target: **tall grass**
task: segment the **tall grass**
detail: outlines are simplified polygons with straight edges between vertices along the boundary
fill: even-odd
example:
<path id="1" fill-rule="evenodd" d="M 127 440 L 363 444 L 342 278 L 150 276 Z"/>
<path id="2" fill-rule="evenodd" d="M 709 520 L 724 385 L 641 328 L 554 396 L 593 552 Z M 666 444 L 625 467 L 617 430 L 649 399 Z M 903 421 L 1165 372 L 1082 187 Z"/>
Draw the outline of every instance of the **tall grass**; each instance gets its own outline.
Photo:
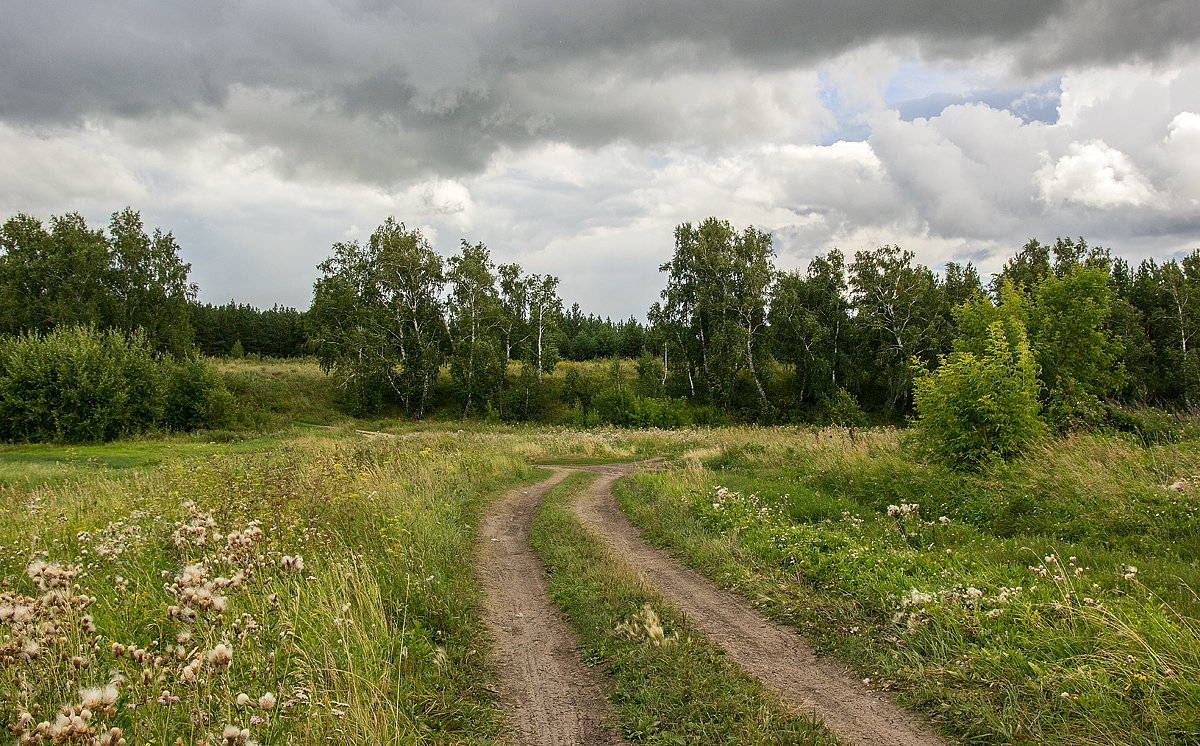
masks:
<path id="1" fill-rule="evenodd" d="M 718 581 L 738 589 L 771 613 L 804 628 L 824 645 L 855 660 L 863 675 L 982 742 L 1030 739 L 1056 744 L 1192 743 L 1200 734 L 1200 603 L 1192 589 L 1197 587 L 1195 516 L 1200 497 L 1190 475 L 1200 471 L 1200 451 L 1188 441 L 1147 448 L 1121 440 L 1083 435 L 1052 442 L 1013 466 L 977 475 L 963 475 L 910 458 L 901 434 L 889 431 L 850 434 L 838 431 L 741 432 L 738 442 L 685 454 L 677 471 L 640 477 L 623 489 L 622 502 L 657 539 L 673 545 Z"/>
<path id="2" fill-rule="evenodd" d="M 480 436 L 431 435 L 394 441 L 305 437 L 267 452 L 171 460 L 149 472 L 45 486 L 0 488 L 0 578 L 0 626 L 6 636 L 0 656 L 0 724 L 13 726 L 24 743 L 48 743 L 56 737 L 127 739 L 130 743 L 221 742 L 227 725 L 240 743 L 385 743 L 442 739 L 488 743 L 498 735 L 501 721 L 485 688 L 474 580 L 462 568 L 483 494 L 532 473 L 519 457 Z"/>

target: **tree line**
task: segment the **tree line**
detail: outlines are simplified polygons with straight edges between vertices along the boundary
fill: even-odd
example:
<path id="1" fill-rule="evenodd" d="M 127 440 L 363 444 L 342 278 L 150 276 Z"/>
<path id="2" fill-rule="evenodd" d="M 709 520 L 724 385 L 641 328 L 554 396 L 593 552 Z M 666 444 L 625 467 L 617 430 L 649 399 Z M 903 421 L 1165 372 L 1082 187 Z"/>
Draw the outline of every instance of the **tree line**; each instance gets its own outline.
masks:
<path id="1" fill-rule="evenodd" d="M 190 316 L 198 288 L 187 280 L 191 265 L 182 260 L 173 234 L 157 229 L 147 233 L 139 213 L 129 208 L 112 214 L 107 230 L 91 228 L 77 212 L 51 218 L 48 224 L 22 213 L 0 225 L 0 440 L 101 441 L 152 430 L 166 431 L 221 427 L 229 422 L 231 398 L 218 373 L 194 352 L 195 333 Z"/>
<path id="2" fill-rule="evenodd" d="M 647 400 L 684 401 L 711 420 L 846 422 L 901 421 L 914 413 L 915 383 L 971 338 L 985 341 L 993 315 L 1018 318 L 1038 372 L 1040 404 L 1054 427 L 1099 426 L 1115 417 L 1114 402 L 1188 408 L 1200 392 L 1197 307 L 1200 302 L 1200 252 L 1161 264 L 1149 259 L 1134 268 L 1106 248 L 1089 246 L 1084 239 L 1030 240 L 985 284 L 974 265 L 947 264 L 941 274 L 916 261 L 913 253 L 891 245 L 846 256 L 836 249 L 813 258 L 805 269 L 779 272 L 770 234 L 751 227 L 738 231 L 727 221 L 713 218 L 676 227 L 673 257 L 659 269 L 667 276 L 660 300 L 649 309 L 647 325 L 584 316 L 577 303 L 564 313 L 555 277 L 525 274 L 516 264 L 494 264 L 485 245 L 463 242 L 459 254 L 443 261 L 419 232 L 389 218 L 365 243 L 339 243 L 321 269 L 306 323 L 323 365 L 341 379 L 352 408 L 375 411 L 390 397 L 418 417 L 435 405 L 438 371 L 447 370 L 460 415 L 500 412 L 503 416 L 538 417 L 536 402 L 546 400 L 541 377 L 560 359 L 590 359 L 594 355 L 636 358 L 637 382 L 622 393 L 617 373 L 589 382 L 576 370 L 554 392 L 583 412 L 600 404 L 648 410 Z"/>
<path id="3" fill-rule="evenodd" d="M 49 333 L 61 327 L 89 326 L 102 330 L 114 330 L 128 338 L 140 329 L 153 350 L 183 356 L 191 351 L 194 333 L 189 318 L 190 306 L 199 289 L 187 280 L 192 266 L 179 257 L 179 247 L 172 234 L 158 229 L 148 234 L 139 213 L 130 208 L 112 214 L 107 230 L 90 228 L 77 212 L 51 218 L 48 225 L 26 213 L 10 217 L 0 228 L 0 334 Z"/>
<path id="4" fill-rule="evenodd" d="M 1043 406 L 1050 424 L 1062 428 L 1095 425 L 1115 416 L 1109 404 L 1117 402 L 1190 408 L 1200 392 L 1200 358 L 1195 343 L 1200 321 L 1200 251 L 1162 264 L 1146 259 L 1135 269 L 1105 248 L 1089 246 L 1084 239 L 1059 238 L 1051 245 L 1030 239 L 985 286 L 973 265 L 947 264 L 942 275 L 915 261 L 914 255 L 893 245 L 856 253 L 850 261 L 837 249 L 813 258 L 805 270 L 776 271 L 770 237 L 752 227 L 738 232 L 728 222 L 711 218 L 696 226 L 684 224 L 676 228 L 674 256 L 661 269 L 668 274 L 661 302 L 651 307 L 652 337 L 659 340 L 668 390 L 761 420 L 842 417 L 857 408 L 893 420 L 912 413 L 915 378 L 936 368 L 964 337 L 985 341 L 990 322 L 1005 316 L 1018 321 L 1036 363 Z"/>
<path id="5" fill-rule="evenodd" d="M 80 324 L 130 337 L 137 332 L 156 354 L 256 354 L 280 357 L 315 353 L 324 369 L 338 377 L 348 410 L 366 413 L 394 404 L 417 418 L 435 409 L 519 419 L 545 418 L 549 398 L 584 412 L 619 407 L 622 412 L 594 415 L 616 421 L 680 420 L 680 401 L 694 419 L 834 422 L 901 421 L 915 411 L 918 379 L 969 352 L 980 365 L 995 321 L 1003 320 L 1010 349 L 1019 352 L 1012 329 L 1020 327 L 1037 373 L 1039 408 L 1053 427 L 1092 426 L 1120 416 L 1111 405 L 1124 403 L 1188 409 L 1200 394 L 1200 251 L 1161 263 L 1148 259 L 1137 266 L 1081 239 L 1030 240 L 986 283 L 970 263 L 934 271 L 895 245 L 845 255 L 836 249 L 814 257 L 803 270 L 779 271 L 770 234 L 715 218 L 677 226 L 660 301 L 649 309 L 646 322 L 604 319 L 564 305 L 555 276 L 526 273 L 519 265 L 494 262 L 485 244 L 464 241 L 455 256 L 441 258 L 420 233 L 389 217 L 367 240 L 336 243 L 320 270 L 310 309 L 200 304 L 172 233 L 144 228 L 139 213 L 128 208 L 113 214 L 106 230 L 90 228 L 75 212 L 43 222 L 21 213 L 0 226 L 0 335 L 37 334 Z M 620 366 L 592 379 L 576 370 L 569 381 L 545 378 L 559 360 L 634 358 L 637 381 L 622 389 Z"/>

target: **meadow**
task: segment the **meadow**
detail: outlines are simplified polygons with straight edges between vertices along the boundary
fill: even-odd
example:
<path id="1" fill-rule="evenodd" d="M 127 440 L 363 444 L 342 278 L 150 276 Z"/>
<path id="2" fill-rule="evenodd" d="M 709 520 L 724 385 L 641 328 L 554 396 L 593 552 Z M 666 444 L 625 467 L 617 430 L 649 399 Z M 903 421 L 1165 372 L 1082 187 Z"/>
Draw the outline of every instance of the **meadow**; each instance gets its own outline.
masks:
<path id="1" fill-rule="evenodd" d="M 913 459 L 904 433 L 892 430 L 861 432 L 743 431 L 734 442 L 686 453 L 679 469 L 627 480 L 619 493 L 624 509 L 658 542 L 670 547 L 715 581 L 750 598 L 768 615 L 796 626 L 828 652 L 850 661 L 869 685 L 895 692 L 901 701 L 943 723 L 944 731 L 970 743 L 1139 744 L 1193 744 L 1200 735 L 1200 565 L 1200 529 L 1195 520 L 1200 501 L 1200 448 L 1194 440 L 1146 447 L 1130 440 L 1088 435 L 1050 441 L 1022 461 L 981 474 L 962 474 Z"/>
<path id="2" fill-rule="evenodd" d="M 314 366 L 247 361 L 221 364 L 231 391 L 258 392 L 242 430 L 140 438 L 99 446 L 0 446 L 0 722 L 20 744 L 79 743 L 498 743 L 506 738 L 479 616 L 479 587 L 466 571 L 479 514 L 493 494 L 538 479 L 535 463 L 591 463 L 665 457 L 663 471 L 636 475 L 616 485 L 623 507 L 649 538 L 850 664 L 863 679 L 932 718 L 948 734 L 966 743 L 1185 744 L 1200 738 L 1200 527 L 1200 441 L 1183 429 L 1160 441 L 1092 434 L 1049 439 L 1012 464 L 970 474 L 923 462 L 906 431 L 743 427 L 662 431 L 387 420 L 354 423 L 337 414 L 329 389 L 313 391 Z M 691 630 L 683 618 L 621 570 L 565 509 L 578 479 L 553 494 L 535 527 L 535 540 L 557 584 L 551 591 L 576 624 L 591 662 L 603 662 L 615 678 L 623 729 L 634 742 L 670 743 L 677 739 L 821 742 L 810 722 L 790 717 Z M 657 643 L 656 627 L 675 644 Z M 365 437 L 354 428 L 392 434 Z"/>

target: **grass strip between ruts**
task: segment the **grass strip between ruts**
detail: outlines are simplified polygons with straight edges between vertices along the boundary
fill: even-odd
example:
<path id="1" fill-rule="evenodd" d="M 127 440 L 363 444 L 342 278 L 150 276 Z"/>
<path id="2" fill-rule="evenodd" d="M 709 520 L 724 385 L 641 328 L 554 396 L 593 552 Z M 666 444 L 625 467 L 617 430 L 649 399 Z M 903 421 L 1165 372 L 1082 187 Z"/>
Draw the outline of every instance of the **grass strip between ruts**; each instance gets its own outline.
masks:
<path id="1" fill-rule="evenodd" d="M 682 615 L 642 584 L 635 573 L 571 515 L 568 502 L 595 477 L 582 474 L 569 477 L 548 494 L 532 525 L 531 542 L 545 564 L 550 596 L 565 612 L 579 634 L 585 663 L 603 664 L 615 684 L 612 697 L 623 732 L 631 741 L 656 744 L 838 744 L 837 740 L 811 717 L 790 714 L 757 683 L 726 658 L 721 650 L 687 627 Z"/>

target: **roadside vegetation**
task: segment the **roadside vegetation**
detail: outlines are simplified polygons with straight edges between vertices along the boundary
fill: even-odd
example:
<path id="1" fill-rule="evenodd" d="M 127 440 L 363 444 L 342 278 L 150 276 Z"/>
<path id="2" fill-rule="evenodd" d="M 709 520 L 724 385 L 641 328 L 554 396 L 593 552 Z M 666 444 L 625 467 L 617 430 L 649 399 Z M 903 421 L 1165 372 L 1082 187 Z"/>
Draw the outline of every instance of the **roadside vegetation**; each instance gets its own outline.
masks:
<path id="1" fill-rule="evenodd" d="M 210 742 L 307 743 L 387 743 L 449 737 L 461 743 L 493 741 L 500 721 L 485 687 L 474 586 L 460 559 L 470 553 L 475 518 L 484 495 L 531 474 L 526 462 L 482 435 L 411 436 L 402 445 L 333 437 L 302 437 L 261 452 L 239 454 L 217 449 L 206 456 L 167 460 L 152 471 L 114 478 L 98 475 L 56 486 L 0 488 L 0 622 L 6 632 L 0 655 L 0 721 L 23 743 L 89 742 L 85 734 L 115 744 L 120 733 L 130 743 Z"/>
<path id="2" fill-rule="evenodd" d="M 653 432 L 444 428 L 428 431 L 398 428 L 395 437 L 367 439 L 348 430 L 295 430 L 268 438 L 219 443 L 182 439 L 124 441 L 101 446 L 9 446 L 0 453 L 5 478 L 0 493 L 0 723 L 21 743 L 173 743 L 378 743 L 413 742 L 495 743 L 503 729 L 484 661 L 486 646 L 477 618 L 478 589 L 472 574 L 463 571 L 463 558 L 470 556 L 478 512 L 492 492 L 533 478 L 530 462 L 543 459 L 633 459 L 658 449 L 662 442 Z"/>
<path id="3" fill-rule="evenodd" d="M 1057 744 L 1182 744 L 1196 742 L 1200 717 L 1200 530 L 1195 518 L 1200 508 L 1200 449 L 1194 439 L 1148 447 L 1126 439 L 1082 435 L 1045 443 L 1017 462 L 982 472 L 960 472 L 914 460 L 898 431 L 738 431 L 715 446 L 686 453 L 675 470 L 637 476 L 618 485 L 622 506 L 656 541 L 668 546 L 719 584 L 741 593 L 773 617 L 795 625 L 825 648 L 853 662 L 863 678 L 949 725 L 969 742 L 1004 743 L 1026 740 Z"/>

